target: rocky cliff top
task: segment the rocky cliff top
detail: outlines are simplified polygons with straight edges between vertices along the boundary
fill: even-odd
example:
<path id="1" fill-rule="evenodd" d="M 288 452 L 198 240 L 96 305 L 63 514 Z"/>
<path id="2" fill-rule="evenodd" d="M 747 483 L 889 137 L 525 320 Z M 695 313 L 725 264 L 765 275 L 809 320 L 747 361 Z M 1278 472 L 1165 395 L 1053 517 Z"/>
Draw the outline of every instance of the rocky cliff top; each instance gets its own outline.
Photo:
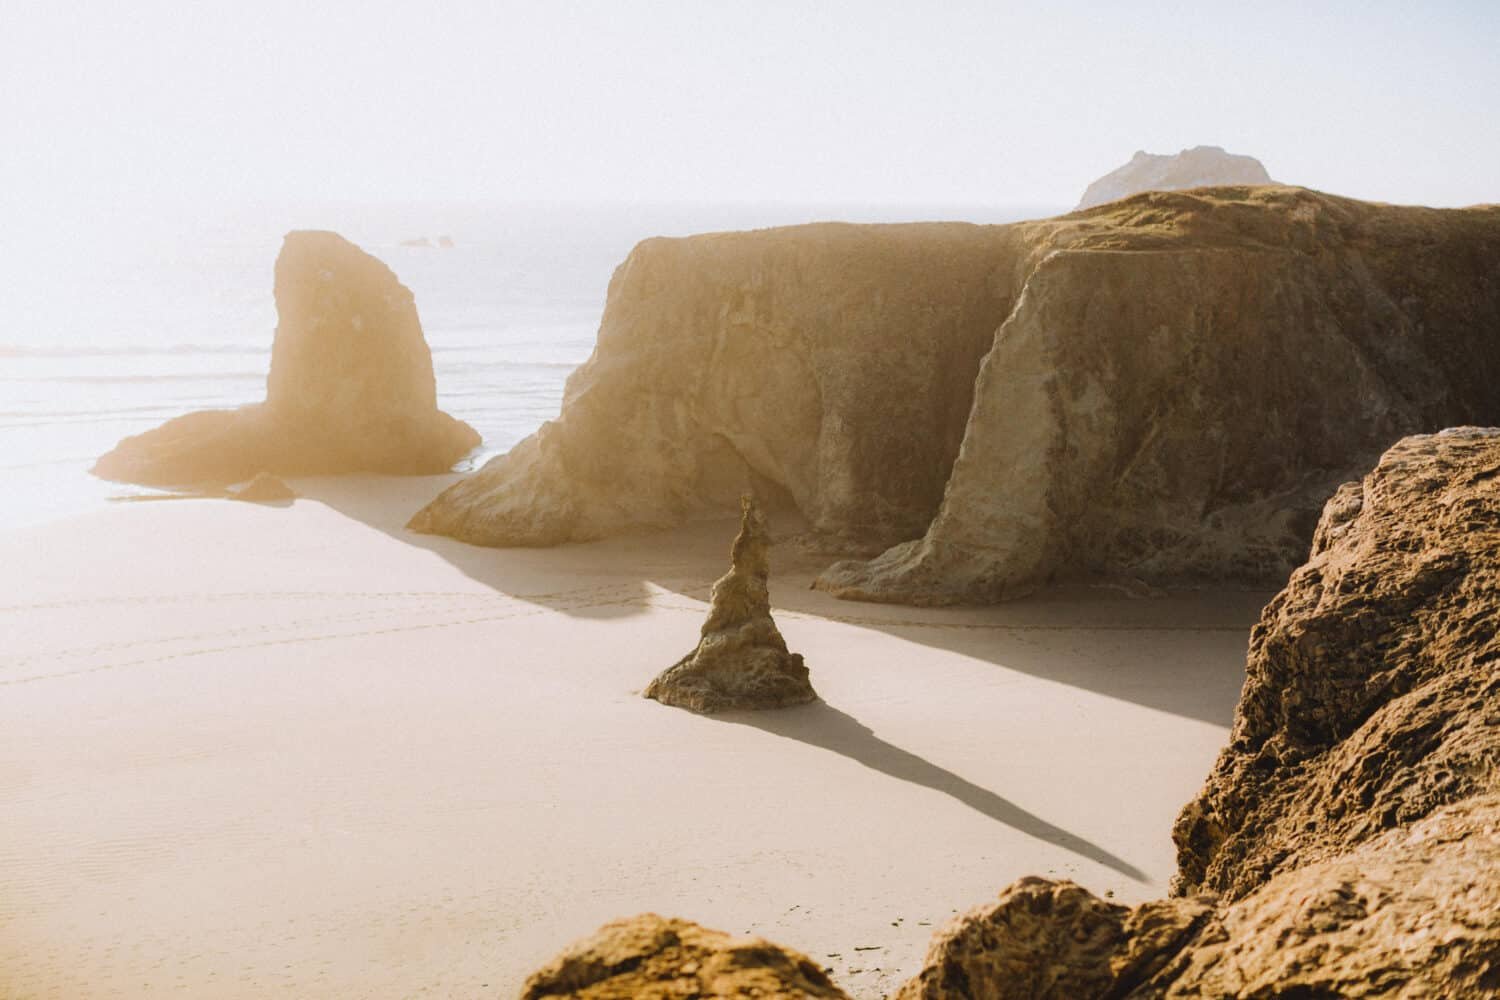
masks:
<path id="1" fill-rule="evenodd" d="M 1114 201 L 1147 191 L 1165 191 L 1227 185 L 1257 185 L 1274 183 L 1262 164 L 1252 156 L 1228 153 L 1219 146 L 1201 145 L 1172 154 L 1152 154 L 1138 150 L 1128 162 L 1088 185 L 1077 207 L 1083 209 Z"/>

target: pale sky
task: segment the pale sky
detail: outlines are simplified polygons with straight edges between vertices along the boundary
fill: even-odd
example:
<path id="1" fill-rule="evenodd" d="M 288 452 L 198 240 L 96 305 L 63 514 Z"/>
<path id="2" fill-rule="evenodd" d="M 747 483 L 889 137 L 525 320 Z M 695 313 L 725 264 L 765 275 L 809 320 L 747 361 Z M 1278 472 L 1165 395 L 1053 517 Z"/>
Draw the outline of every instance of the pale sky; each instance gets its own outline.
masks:
<path id="1" fill-rule="evenodd" d="M 1205 142 L 1259 157 L 1276 179 L 1368 199 L 1444 206 L 1500 201 L 1500 3 L 1081 3 L 551 2 L 126 2 L 80 3 L 3 0 L 0 4 L 0 197 L 34 216 L 81 206 L 147 204 L 164 198 L 443 201 L 605 200 L 905 204 L 1073 204 L 1089 181 L 1122 163 L 1138 148 L 1162 153 Z"/>

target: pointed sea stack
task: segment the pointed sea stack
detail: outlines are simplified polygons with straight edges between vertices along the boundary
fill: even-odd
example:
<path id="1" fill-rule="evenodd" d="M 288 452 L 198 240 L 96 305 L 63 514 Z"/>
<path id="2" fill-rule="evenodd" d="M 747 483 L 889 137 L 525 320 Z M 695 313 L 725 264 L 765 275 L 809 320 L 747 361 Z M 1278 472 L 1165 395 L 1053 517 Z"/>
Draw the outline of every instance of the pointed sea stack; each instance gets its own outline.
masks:
<path id="1" fill-rule="evenodd" d="M 790 653 L 771 616 L 768 589 L 769 564 L 768 551 L 769 536 L 761 514 L 751 497 L 742 497 L 741 528 L 732 546 L 730 571 L 712 585 L 710 611 L 695 650 L 659 676 L 645 689 L 645 696 L 667 704 L 703 713 L 737 709 L 767 709 L 787 707 L 817 700 L 801 655 Z"/>
<path id="2" fill-rule="evenodd" d="M 420 324 L 413 295 L 384 263 L 332 232 L 298 231 L 287 234 L 275 267 L 275 297 L 278 315 L 265 402 L 235 409 L 193 412 L 123 441 L 96 463 L 92 473 L 106 479 L 159 486 L 218 485 L 245 481 L 263 472 L 278 475 L 309 475 L 366 472 L 417 474 L 444 472 L 480 442 L 472 427 L 438 410 L 431 355 Z"/>

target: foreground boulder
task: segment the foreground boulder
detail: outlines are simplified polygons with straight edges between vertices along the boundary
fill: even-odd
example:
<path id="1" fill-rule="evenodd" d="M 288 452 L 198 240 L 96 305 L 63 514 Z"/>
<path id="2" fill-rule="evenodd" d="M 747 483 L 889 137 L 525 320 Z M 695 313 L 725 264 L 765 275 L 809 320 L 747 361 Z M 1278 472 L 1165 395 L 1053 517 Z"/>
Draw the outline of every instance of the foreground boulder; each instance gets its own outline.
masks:
<path id="1" fill-rule="evenodd" d="M 275 294 L 278 316 L 265 402 L 232 410 L 194 412 L 122 442 L 95 463 L 93 474 L 112 480 L 160 486 L 224 484 L 242 481 L 263 472 L 281 475 L 334 474 L 360 471 L 405 474 L 444 472 L 480 442 L 475 430 L 438 410 L 431 357 L 411 293 L 383 263 L 332 232 L 297 231 L 287 235 L 275 266 Z"/>
<path id="2" fill-rule="evenodd" d="M 740 939 L 685 921 L 645 914 L 605 925 L 593 935 L 572 945 L 526 981 L 521 1000 L 564 997 L 580 1000 L 666 1000 L 685 997 L 762 998 L 766 1000 L 847 1000 L 846 995 L 829 981 L 821 969 L 806 956 L 758 938 Z"/>
<path id="3" fill-rule="evenodd" d="M 741 528 L 732 546 L 730 571 L 712 585 L 709 615 L 695 650 L 654 679 L 643 694 L 648 698 L 701 713 L 738 709 L 775 709 L 816 700 L 802 655 L 790 653 L 771 615 L 768 588 L 770 539 L 762 515 L 752 499 L 743 498 Z"/>
<path id="4" fill-rule="evenodd" d="M 1244 997 L 1500 997 L 1500 645 L 1495 624 L 1500 606 L 1500 429 L 1461 428 L 1398 442 L 1363 481 L 1340 488 L 1319 522 L 1313 556 L 1266 609 L 1252 636 L 1248 675 L 1231 738 L 1199 798 L 1185 808 L 1174 832 L 1179 850 L 1178 897 L 1126 910 L 1069 883 L 1027 878 L 1003 892 L 998 903 L 963 916 L 935 938 L 921 973 L 899 994 L 904 1000 L 991 997 L 1071 998 Z"/>
<path id="5" fill-rule="evenodd" d="M 1075 210 L 1085 209 L 1148 191 L 1165 191 L 1229 185 L 1262 185 L 1274 183 L 1264 167 L 1255 157 L 1229 153 L 1217 146 L 1197 146 L 1172 154 L 1151 154 L 1138 150 L 1130 161 L 1093 182 L 1088 186 Z"/>
<path id="6" fill-rule="evenodd" d="M 1500 797 L 1491 793 L 1443 808 L 1415 825 L 1390 831 L 1343 856 L 1282 873 L 1234 903 L 1215 910 L 1211 896 L 1153 901 L 1130 910 L 1101 900 L 1072 883 L 1026 878 L 1005 891 L 996 904 L 965 914 L 935 937 L 920 973 L 897 993 L 898 1000 L 1155 1000 L 1159 998 L 1256 998 L 1500 997 Z"/>
<path id="7" fill-rule="evenodd" d="M 898 992 L 896 1000 L 1075 1000 L 1124 995 L 1124 991 L 1154 975 L 1213 913 L 1210 903 L 1200 900 L 1171 900 L 1149 903 L 1134 910 L 1102 900 L 1072 882 L 1026 877 L 1005 890 L 995 904 L 976 909 L 955 919 L 933 937 L 921 973 Z"/>
<path id="8" fill-rule="evenodd" d="M 926 604 L 994 602 L 1060 580 L 1136 579 L 1160 586 L 1208 581 L 1279 585 L 1306 554 L 1322 503 L 1402 435 L 1500 419 L 1500 207 L 1442 210 L 1373 205 L 1289 187 L 1154 192 L 1061 218 L 1009 225 L 813 226 L 643 242 L 614 275 L 594 357 L 570 378 L 560 419 L 439 496 L 411 520 L 411 527 L 487 545 L 545 545 L 727 513 L 743 491 L 795 507 L 836 552 L 880 555 L 831 565 L 817 585 L 841 598 Z"/>

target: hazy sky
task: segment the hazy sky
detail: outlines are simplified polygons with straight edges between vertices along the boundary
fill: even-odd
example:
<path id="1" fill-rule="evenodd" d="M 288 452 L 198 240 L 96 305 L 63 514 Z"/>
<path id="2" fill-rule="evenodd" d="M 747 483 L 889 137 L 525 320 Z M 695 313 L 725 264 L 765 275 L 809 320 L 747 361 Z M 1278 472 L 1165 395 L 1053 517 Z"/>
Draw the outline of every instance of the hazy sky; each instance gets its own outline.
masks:
<path id="1" fill-rule="evenodd" d="M 46 2 L 3 0 L 0 4 L 0 197 L 40 215 L 67 205 L 137 205 L 159 199 L 597 200 L 602 199 L 922 204 L 1073 204 L 1086 184 L 1142 148 L 1158 153 L 1204 142 L 1259 156 L 1277 179 L 1371 199 L 1448 205 L 1500 200 L 1500 3 L 1186 4 L 693 2 L 508 3 L 416 2 Z"/>

